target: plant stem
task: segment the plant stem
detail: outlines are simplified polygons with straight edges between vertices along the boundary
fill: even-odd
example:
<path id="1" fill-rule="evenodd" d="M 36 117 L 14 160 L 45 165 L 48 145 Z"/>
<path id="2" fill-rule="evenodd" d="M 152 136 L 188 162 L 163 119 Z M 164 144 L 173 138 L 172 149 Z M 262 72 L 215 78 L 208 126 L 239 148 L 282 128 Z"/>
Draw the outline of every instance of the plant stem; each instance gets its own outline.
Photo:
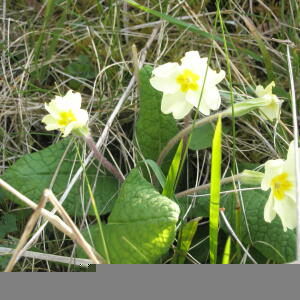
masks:
<path id="1" fill-rule="evenodd" d="M 125 178 L 119 169 L 118 169 L 110 163 L 98 149 L 93 139 L 90 135 L 88 135 L 84 137 L 86 143 L 93 152 L 95 157 L 105 169 L 115 176 L 120 182 L 122 182 L 126 179 Z"/>
<path id="2" fill-rule="evenodd" d="M 175 195 L 177 199 L 182 198 L 188 195 L 205 190 L 209 189 L 210 188 L 210 184 L 205 184 L 187 190 L 182 192 L 178 193 Z M 240 181 L 243 175 L 242 174 L 238 174 L 233 176 L 227 177 L 221 180 L 220 183 L 223 184 L 230 183 L 234 181 Z"/>
<path id="3" fill-rule="evenodd" d="M 199 120 L 187 127 L 182 130 L 170 140 L 161 152 L 157 161 L 157 163 L 159 166 L 163 163 L 162 162 L 168 153 L 178 141 L 179 141 L 184 137 L 191 133 L 194 128 L 199 127 L 207 123 L 216 119 L 221 115 L 224 117 L 231 116 L 231 112 L 227 109 L 226 110 L 204 118 Z"/>

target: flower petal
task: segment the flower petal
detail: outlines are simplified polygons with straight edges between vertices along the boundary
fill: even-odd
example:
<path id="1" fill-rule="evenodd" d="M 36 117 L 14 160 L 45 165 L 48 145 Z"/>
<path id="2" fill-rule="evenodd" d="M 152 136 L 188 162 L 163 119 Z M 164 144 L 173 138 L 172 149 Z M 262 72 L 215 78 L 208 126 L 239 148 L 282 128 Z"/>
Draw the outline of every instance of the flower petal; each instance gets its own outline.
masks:
<path id="1" fill-rule="evenodd" d="M 297 222 L 297 205 L 293 200 L 288 197 L 285 197 L 284 199 L 277 201 L 275 201 L 274 209 L 281 219 L 283 227 L 284 227 L 284 231 L 286 231 L 286 228 L 292 229 L 296 228 Z"/>
<path id="2" fill-rule="evenodd" d="M 272 94 L 272 90 L 274 86 L 275 88 L 275 82 L 273 81 L 268 85 L 266 86 L 265 91 L 266 94 Z"/>
<path id="3" fill-rule="evenodd" d="M 279 100 L 280 101 L 273 100 L 269 105 L 260 107 L 259 109 L 262 113 L 262 115 L 266 120 L 266 118 L 272 121 L 275 119 L 279 119 L 280 115 L 281 107 L 281 101 Z M 277 96 L 273 95 L 274 96 L 277 98 Z"/>
<path id="4" fill-rule="evenodd" d="M 76 119 L 76 123 L 77 122 L 83 125 L 86 125 L 88 121 L 89 115 L 88 117 L 88 113 L 87 111 L 83 109 L 80 109 L 74 112 L 74 114 Z"/>
<path id="5" fill-rule="evenodd" d="M 72 90 L 69 90 L 65 96 L 64 95 L 63 99 L 68 105 L 69 106 L 74 110 L 80 109 L 82 100 L 81 98 L 81 94 L 77 92 L 74 93 Z"/>
<path id="6" fill-rule="evenodd" d="M 155 76 L 163 78 L 166 78 L 177 72 L 178 72 L 179 66 L 179 64 L 177 63 L 167 63 L 153 69 L 152 74 Z"/>
<path id="7" fill-rule="evenodd" d="M 264 217 L 265 221 L 270 223 L 274 219 L 276 215 L 276 211 L 274 209 L 274 202 L 275 200 L 272 192 L 271 192 L 265 206 L 264 211 Z"/>
<path id="8" fill-rule="evenodd" d="M 185 96 L 185 100 L 195 107 L 198 108 L 199 104 L 200 97 L 201 93 L 201 89 L 200 89 L 196 91 L 190 90 L 188 90 Z"/>
<path id="9" fill-rule="evenodd" d="M 60 111 L 61 111 L 59 106 L 57 100 L 53 99 L 55 100 L 52 100 L 49 104 L 45 103 L 45 109 L 53 116 L 59 118 L 59 115 Z"/>
<path id="10" fill-rule="evenodd" d="M 176 93 L 180 88 L 180 85 L 177 83 L 176 78 L 177 77 L 179 73 L 178 74 L 174 74 L 171 76 L 167 78 L 162 77 L 158 77 L 156 76 L 151 78 L 150 81 L 151 85 L 157 90 L 165 93 L 172 94 Z"/>
<path id="11" fill-rule="evenodd" d="M 207 106 L 208 107 L 212 110 L 216 110 L 220 107 L 221 103 L 221 99 L 219 91 L 217 87 L 215 86 L 211 86 L 209 87 L 205 87 L 205 88 L 201 101 L 205 101 Z"/>
<path id="12" fill-rule="evenodd" d="M 182 63 L 181 68 L 182 70 L 187 69 L 188 69 L 197 74 L 201 76 L 199 77 L 204 77 L 205 73 L 206 73 L 207 63 L 208 58 L 200 58 L 200 55 L 198 51 L 188 51 L 190 52 L 186 52 L 184 57 L 181 60 Z"/>
<path id="13" fill-rule="evenodd" d="M 185 100 L 185 94 L 181 92 L 177 92 L 176 94 L 164 94 L 162 99 L 161 108 L 162 112 L 166 114 L 172 113 L 175 119 L 181 119 L 185 117 L 190 111 L 193 107 L 194 106 L 186 101 Z"/>
<path id="14" fill-rule="evenodd" d="M 209 85 L 215 85 L 222 81 L 225 77 L 225 75 L 226 75 L 224 70 L 220 70 L 217 74 L 217 72 L 213 70 L 209 67 L 208 70 L 206 82 Z"/>
<path id="15" fill-rule="evenodd" d="M 270 160 L 265 163 L 265 171 L 264 176 L 262 180 L 261 185 L 262 190 L 268 190 L 271 186 L 271 182 L 274 177 L 282 173 L 283 166 L 284 164 L 284 160 L 280 159 L 276 159 L 278 160 Z"/>
<path id="16" fill-rule="evenodd" d="M 256 89 L 255 92 L 258 97 L 262 97 L 265 93 L 265 91 L 262 85 L 258 85 L 257 87 L 256 85 Z"/>
<path id="17" fill-rule="evenodd" d="M 61 128 L 62 126 L 59 125 L 57 121 L 58 120 L 53 117 L 53 116 L 49 114 L 50 115 L 46 115 L 42 120 L 42 122 L 46 124 L 45 128 L 48 132 L 49 131 Z"/>
<path id="18" fill-rule="evenodd" d="M 295 141 L 292 141 L 289 146 L 287 157 L 286 161 L 285 162 L 284 167 L 283 167 L 286 172 L 292 175 L 293 178 L 295 178 L 295 160 L 296 162 L 295 155 L 296 155 L 295 150 Z M 297 148 L 298 156 L 300 159 L 300 148 Z"/>
<path id="19" fill-rule="evenodd" d="M 78 122 L 74 122 L 70 123 L 64 128 L 63 133 L 63 137 L 67 137 L 72 131 L 74 128 L 79 128 L 78 127 L 78 126 L 76 127 L 76 123 Z"/>
<path id="20" fill-rule="evenodd" d="M 150 80 L 151 85 L 156 89 L 163 92 L 168 93 L 175 93 L 180 89 L 180 85 L 177 83 L 176 79 L 177 77 L 180 73 L 180 71 L 178 63 L 167 63 L 154 69 L 152 73 L 154 75 Z"/>

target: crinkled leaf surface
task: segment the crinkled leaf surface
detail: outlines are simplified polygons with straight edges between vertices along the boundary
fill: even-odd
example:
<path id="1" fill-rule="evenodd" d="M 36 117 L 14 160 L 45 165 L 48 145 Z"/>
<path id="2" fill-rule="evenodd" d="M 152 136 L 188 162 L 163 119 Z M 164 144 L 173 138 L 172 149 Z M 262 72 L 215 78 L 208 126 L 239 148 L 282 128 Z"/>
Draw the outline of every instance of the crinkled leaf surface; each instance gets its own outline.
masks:
<path id="1" fill-rule="evenodd" d="M 48 188 L 63 155 L 70 141 L 69 139 L 64 139 L 42 150 L 29 154 L 25 155 L 9 168 L 5 172 L 2 178 L 20 192 L 35 202 L 39 201 L 44 189 Z M 94 194 L 98 209 L 102 213 L 109 212 L 118 189 L 118 183 L 116 179 L 110 176 L 106 176 L 98 175 L 97 166 L 93 165 L 86 170 L 89 181 L 92 187 L 96 179 L 97 182 Z M 80 161 L 76 155 L 76 148 L 72 145 L 62 162 L 52 189 L 56 196 L 58 197 L 63 193 L 67 186 L 70 179 L 81 165 Z M 84 187 L 83 192 L 85 203 L 85 208 L 89 198 L 87 187 L 83 183 L 83 177 L 73 187 L 63 205 L 69 214 L 81 216 L 83 212 L 80 193 L 81 191 L 80 187 Z M 5 195 L 10 199 L 20 204 L 18 199 L 4 190 Z M 91 207 L 88 214 L 95 215 Z M 48 204 L 47 208 L 52 207 Z"/>
<path id="2" fill-rule="evenodd" d="M 290 262 L 296 260 L 296 236 L 295 231 L 289 230 L 285 233 L 278 215 L 271 224 L 266 222 L 265 223 L 263 214 L 265 204 L 270 193 L 259 190 L 242 191 L 242 198 L 245 210 L 245 216 L 242 211 L 241 236 L 242 241 L 246 246 L 250 244 L 258 250 L 265 256 L 279 263 Z M 233 228 L 235 228 L 234 222 L 235 210 L 235 200 L 231 193 L 230 195 L 222 196 L 221 207 L 225 207 L 225 213 Z M 192 216 L 199 216 L 208 217 L 209 197 L 205 196 L 197 198 L 195 207 L 192 211 Z M 221 190 L 232 190 L 233 186 L 228 185 Z M 185 203 L 186 199 L 179 199 L 179 202 Z M 249 227 L 249 234 L 246 225 L 246 219 Z M 225 224 L 221 224 L 222 228 L 226 230 Z"/>
<path id="3" fill-rule="evenodd" d="M 161 151 L 171 138 L 179 132 L 175 120 L 171 114 L 166 115 L 161 112 L 161 105 L 162 93 L 154 89 L 150 84 L 150 80 L 152 72 L 152 67 L 146 66 L 141 69 L 139 74 L 140 82 L 140 106 L 139 117 L 136 126 L 136 137 L 140 148 L 145 158 L 156 161 Z M 162 168 L 164 171 L 168 170 L 168 166 L 170 165 L 176 149 L 173 149 L 165 159 Z"/>
<path id="4" fill-rule="evenodd" d="M 175 229 L 179 214 L 179 208 L 177 204 L 171 200 L 160 194 L 134 169 L 131 172 L 122 186 L 121 191 L 106 225 L 103 226 L 105 239 L 111 263 L 118 264 L 134 264 L 155 263 L 163 254 L 167 252 L 175 237 Z M 90 230 L 95 247 L 100 254 L 105 257 L 98 225 L 93 225 Z M 83 234 L 89 239 L 87 232 Z M 83 255 L 81 250 L 78 255 Z"/>

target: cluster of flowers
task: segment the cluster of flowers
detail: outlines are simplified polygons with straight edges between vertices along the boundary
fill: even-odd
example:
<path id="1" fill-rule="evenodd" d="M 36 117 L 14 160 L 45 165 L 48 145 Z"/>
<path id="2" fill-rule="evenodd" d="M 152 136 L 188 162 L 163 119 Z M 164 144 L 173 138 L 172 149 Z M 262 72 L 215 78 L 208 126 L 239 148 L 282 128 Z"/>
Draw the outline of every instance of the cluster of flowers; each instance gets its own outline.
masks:
<path id="1" fill-rule="evenodd" d="M 163 92 L 161 107 L 162 112 L 166 114 L 172 113 L 175 119 L 181 119 L 188 115 L 191 110 L 195 108 L 205 115 L 209 115 L 211 110 L 218 110 L 221 104 L 221 97 L 218 88 L 215 86 L 225 78 L 225 72 L 222 70 L 217 73 L 208 66 L 208 58 L 201 58 L 198 51 L 190 51 L 185 54 L 180 63 L 166 63 L 154 69 L 152 78 L 150 80 L 151 85 L 159 91 Z M 290 145 L 286 160 L 279 159 L 275 160 L 270 160 L 265 163 L 265 173 L 261 182 L 261 188 L 265 191 L 271 189 L 270 195 L 265 207 L 264 216 L 266 222 L 270 222 L 275 218 L 276 214 L 280 217 L 283 225 L 284 231 L 295 228 L 297 223 L 296 206 L 296 193 L 295 188 L 296 182 L 294 161 L 295 163 L 295 146 L 293 141 Z M 65 138 L 72 132 L 79 136 L 84 136 L 88 135 L 88 115 L 87 111 L 81 108 L 81 94 L 70 91 L 63 97 L 57 96 L 49 104 L 45 104 L 45 108 L 50 113 L 44 117 L 42 121 L 46 124 L 46 130 L 60 130 Z M 256 87 L 257 98 L 234 105 L 239 115 L 247 112 L 253 106 L 258 108 L 263 118 L 271 120 L 279 119 L 280 115 L 280 110 L 282 101 L 271 91 L 275 84 L 272 82 L 265 88 L 260 85 Z M 300 155 L 300 147 L 298 150 Z"/>

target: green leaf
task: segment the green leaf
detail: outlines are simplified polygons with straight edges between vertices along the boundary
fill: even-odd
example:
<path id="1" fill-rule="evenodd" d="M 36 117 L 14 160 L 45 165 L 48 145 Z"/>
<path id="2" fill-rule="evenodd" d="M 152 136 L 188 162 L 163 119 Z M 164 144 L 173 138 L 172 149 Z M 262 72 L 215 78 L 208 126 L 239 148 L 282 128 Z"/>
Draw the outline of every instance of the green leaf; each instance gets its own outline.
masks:
<path id="1" fill-rule="evenodd" d="M 64 139 L 44 149 L 31 154 L 25 155 L 21 158 L 7 170 L 2 177 L 2 178 L 20 192 L 25 195 L 33 201 L 37 203 L 39 201 L 44 189 L 49 187 L 58 166 L 70 141 L 69 139 Z M 97 182 L 94 194 L 98 207 L 101 213 L 105 213 L 109 212 L 118 189 L 118 183 L 116 179 L 110 176 L 98 175 L 98 171 L 96 165 L 91 165 L 86 171 L 88 179 L 92 186 L 97 179 Z M 80 161 L 76 154 L 76 148 L 72 144 L 62 162 L 52 188 L 53 192 L 58 198 L 63 193 L 67 186 L 69 180 L 81 165 Z M 89 199 L 88 191 L 85 185 L 79 181 L 73 187 L 63 205 L 69 214 L 80 216 L 83 214 L 83 210 L 81 200 L 81 191 L 80 187 L 83 186 L 84 193 L 85 207 Z M 4 190 L 4 194 L 10 199 L 22 205 L 19 199 Z M 91 207 L 88 214 L 95 215 Z M 45 208 L 51 208 L 50 203 Z"/>
<path id="2" fill-rule="evenodd" d="M 219 116 L 213 140 L 212 151 L 211 176 L 210 202 L 210 212 L 209 216 L 210 232 L 210 260 L 211 264 L 215 264 L 217 261 L 218 233 L 219 229 L 219 213 L 220 191 L 221 165 L 222 149 L 221 143 L 222 131 L 222 124 L 221 117 Z"/>
<path id="3" fill-rule="evenodd" d="M 251 245 L 266 257 L 278 263 L 290 262 L 296 260 L 296 234 L 294 230 L 288 230 L 284 232 L 280 218 L 278 216 L 270 223 L 264 222 L 264 208 L 270 193 L 259 189 L 255 190 L 242 191 L 242 197 L 240 198 L 244 206 L 245 214 L 241 211 L 241 240 L 245 246 Z M 220 205 L 225 208 L 225 213 L 230 222 L 232 227 L 235 228 L 235 202 L 231 196 L 231 194 L 226 194 L 221 197 L 221 201 Z M 209 196 L 201 196 L 197 198 L 194 208 L 189 216 L 193 217 L 198 216 L 208 217 L 209 213 Z M 229 190 L 233 190 L 233 185 L 227 185 L 223 187 L 223 191 Z M 222 222 L 220 227 L 226 230 L 226 227 Z M 248 232 L 246 224 L 246 219 L 249 227 L 249 234 Z M 184 199 L 178 199 L 179 202 L 187 200 L 183 198 Z M 207 194 L 206 190 L 203 194 Z"/>
<path id="4" fill-rule="evenodd" d="M 178 174 L 180 166 L 182 152 L 183 146 L 183 142 L 181 139 L 181 141 L 176 152 L 171 165 L 169 169 L 168 174 L 166 181 L 162 194 L 163 195 L 167 197 L 172 198 L 174 197 L 174 191 L 176 187 L 176 181 L 178 177 L 179 174 Z"/>
<path id="5" fill-rule="evenodd" d="M 121 191 L 106 225 L 103 225 L 105 240 L 108 250 L 111 263 L 116 264 L 132 264 L 155 263 L 161 256 L 167 252 L 175 237 L 175 230 L 179 215 L 179 208 L 177 204 L 169 199 L 161 195 L 154 189 L 152 185 L 143 178 L 135 168 L 127 177 L 121 188 Z M 89 228 L 94 245 L 97 251 L 105 258 L 105 252 L 101 240 L 98 226 L 92 226 Z M 88 241 L 90 240 L 87 230 L 84 234 Z M 83 255 L 82 250 L 78 249 L 80 257 Z"/>
<path id="6" fill-rule="evenodd" d="M 177 245 L 176 251 L 178 254 L 174 256 L 173 262 L 179 264 L 183 264 L 185 260 L 185 258 L 190 248 L 193 239 L 198 227 L 198 224 L 201 219 L 202 218 L 198 217 L 184 224 L 181 229 L 179 238 L 178 243 L 178 247 Z"/>
<path id="7" fill-rule="evenodd" d="M 161 105 L 162 93 L 154 89 L 150 84 L 150 80 L 152 72 L 152 69 L 149 65 L 140 70 L 139 77 L 140 75 L 140 106 L 139 117 L 136 126 L 136 136 L 138 144 L 143 155 L 147 159 L 151 159 L 156 161 L 161 151 L 171 138 L 178 133 L 176 122 L 171 115 L 166 115 L 161 112 Z M 166 158 L 162 167 L 163 171 L 167 171 L 174 154 L 174 149 Z"/>
<path id="8" fill-rule="evenodd" d="M 209 123 L 202 126 L 195 128 L 194 129 L 191 134 L 191 138 L 190 142 L 189 147 L 192 150 L 202 150 L 211 147 L 214 134 L 214 126 Z"/>
<path id="9" fill-rule="evenodd" d="M 4 238 L 7 233 L 15 232 L 17 229 L 16 223 L 16 219 L 15 215 L 10 214 L 6 214 L 1 218 L 0 219 L 0 240 Z"/>
<path id="10" fill-rule="evenodd" d="M 148 159 L 144 161 L 144 162 L 149 165 L 155 174 L 162 188 L 164 188 L 165 184 L 166 184 L 166 180 L 165 176 L 162 171 L 160 167 L 158 166 L 156 162 L 150 159 Z"/>

